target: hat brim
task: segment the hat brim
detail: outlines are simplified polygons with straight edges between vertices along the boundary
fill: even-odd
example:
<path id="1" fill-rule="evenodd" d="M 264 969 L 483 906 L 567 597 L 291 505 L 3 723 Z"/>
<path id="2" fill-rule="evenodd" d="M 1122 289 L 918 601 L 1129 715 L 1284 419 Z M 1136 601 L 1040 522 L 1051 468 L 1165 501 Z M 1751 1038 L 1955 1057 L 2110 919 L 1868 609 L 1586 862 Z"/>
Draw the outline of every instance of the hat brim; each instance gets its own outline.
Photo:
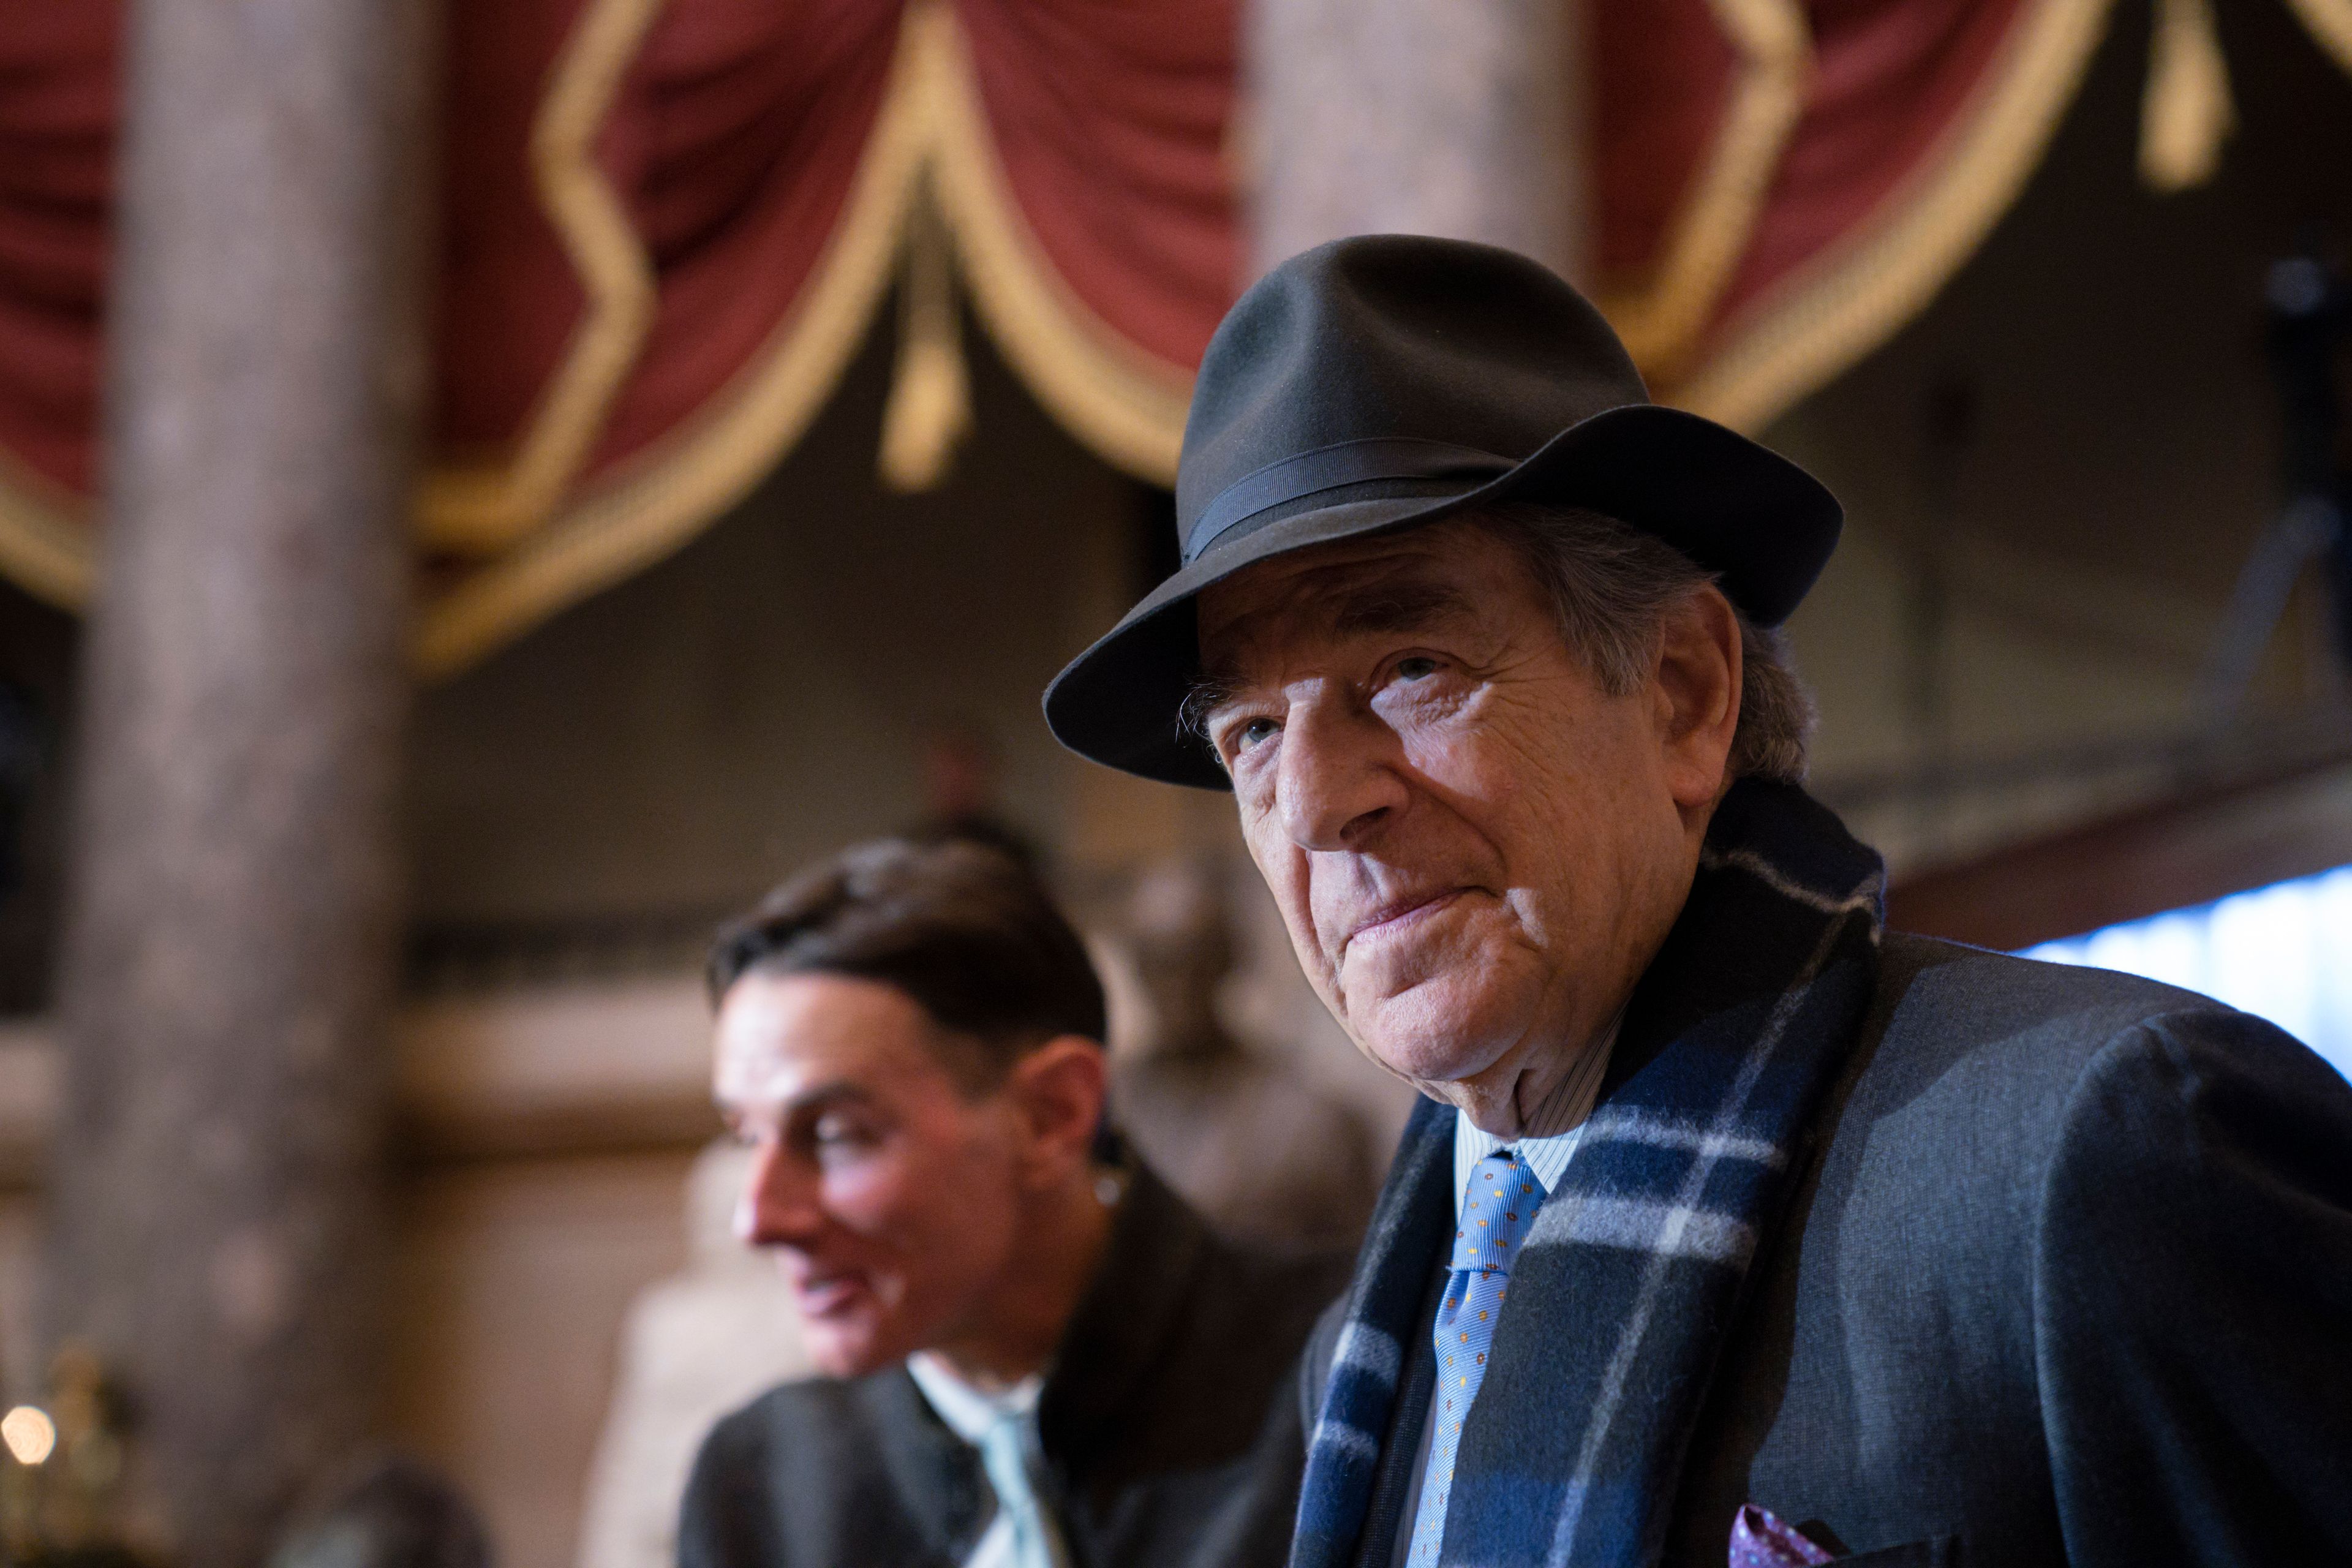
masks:
<path id="1" fill-rule="evenodd" d="M 1047 726 L 1061 742 L 1093 761 L 1147 778 L 1199 788 L 1225 790 L 1230 781 L 1203 739 L 1184 728 L 1181 710 L 1200 676 L 1194 597 L 1202 590 L 1268 558 L 1318 544 L 1426 523 L 1501 501 L 1535 501 L 1588 509 L 1622 521 L 1677 548 L 1712 574 L 1733 603 L 1759 626 L 1779 626 L 1795 608 L 1834 550 L 1843 517 L 1835 497 L 1802 468 L 1744 437 L 1696 415 L 1652 405 L 1629 405 L 1600 413 L 1567 429 L 1508 471 L 1454 493 L 1377 496 L 1349 500 L 1282 517 L 1230 543 L 1220 543 L 1167 578 L 1056 677 L 1043 698 Z"/>

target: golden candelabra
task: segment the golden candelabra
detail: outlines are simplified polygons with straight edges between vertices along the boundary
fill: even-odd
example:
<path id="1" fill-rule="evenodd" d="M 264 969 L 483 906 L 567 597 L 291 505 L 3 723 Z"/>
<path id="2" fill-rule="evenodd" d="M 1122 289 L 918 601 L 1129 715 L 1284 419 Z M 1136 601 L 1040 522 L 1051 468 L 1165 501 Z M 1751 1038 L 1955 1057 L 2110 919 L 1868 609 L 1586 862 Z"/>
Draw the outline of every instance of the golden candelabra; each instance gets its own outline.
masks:
<path id="1" fill-rule="evenodd" d="M 84 1347 L 67 1346 L 54 1360 L 47 1405 L 17 1405 L 0 1418 L 0 1546 L 13 1568 L 142 1568 L 142 1560 L 127 1545 L 121 1518 L 125 1448 L 123 1404 L 97 1357 Z"/>

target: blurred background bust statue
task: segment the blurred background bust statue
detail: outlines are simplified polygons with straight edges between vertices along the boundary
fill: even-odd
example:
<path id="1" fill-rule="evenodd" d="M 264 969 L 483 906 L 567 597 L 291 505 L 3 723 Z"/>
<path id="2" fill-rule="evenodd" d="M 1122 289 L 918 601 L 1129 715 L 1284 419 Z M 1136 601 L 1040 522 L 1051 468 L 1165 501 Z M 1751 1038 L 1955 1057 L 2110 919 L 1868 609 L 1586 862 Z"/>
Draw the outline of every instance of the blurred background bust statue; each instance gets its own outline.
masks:
<path id="1" fill-rule="evenodd" d="M 1362 1111 L 1312 1077 L 1297 1052 L 1253 1049 L 1225 1027 L 1218 1003 L 1236 968 L 1236 944 L 1223 881 L 1214 862 L 1184 858 L 1163 862 L 1139 878 L 1126 906 L 1123 933 L 1148 1013 L 1136 1045 L 1115 1063 L 1112 1104 L 1119 1123 L 1149 1163 L 1212 1220 L 1234 1235 L 1276 1245 L 1353 1244 L 1369 1216 L 1382 1169 Z"/>
<path id="2" fill-rule="evenodd" d="M 704 1150 L 689 1176 L 687 1217 L 690 1251 L 686 1269 L 647 1288 L 634 1302 L 623 1332 L 612 1404 L 589 1479 L 583 1511 L 578 1568 L 671 1568 L 679 1506 L 695 1453 L 713 1422 L 772 1386 L 810 1372 L 792 1294 L 771 1258 L 737 1240 L 732 1215 L 752 1152 L 723 1141 Z"/>

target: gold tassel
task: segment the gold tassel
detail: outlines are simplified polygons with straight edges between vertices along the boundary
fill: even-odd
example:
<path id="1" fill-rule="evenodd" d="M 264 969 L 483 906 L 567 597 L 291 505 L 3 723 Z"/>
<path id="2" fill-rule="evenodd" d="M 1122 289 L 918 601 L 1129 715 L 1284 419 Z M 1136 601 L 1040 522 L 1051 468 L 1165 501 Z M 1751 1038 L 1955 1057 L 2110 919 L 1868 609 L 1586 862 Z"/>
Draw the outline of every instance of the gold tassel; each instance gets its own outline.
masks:
<path id="1" fill-rule="evenodd" d="M 972 424 L 969 373 L 961 351 L 950 237 L 925 199 L 909 214 L 900 288 L 899 336 L 892 386 L 885 409 L 877 467 L 882 482 L 894 491 L 915 492 L 932 489 L 947 476 L 956 448 Z"/>
<path id="2" fill-rule="evenodd" d="M 2149 71 L 2143 99 L 2139 171 L 2144 184 L 2167 195 L 2204 184 L 2218 169 L 2222 143 L 2234 129 L 2234 113 L 2226 63 L 2217 37 L 2210 0 L 2157 0 Z"/>

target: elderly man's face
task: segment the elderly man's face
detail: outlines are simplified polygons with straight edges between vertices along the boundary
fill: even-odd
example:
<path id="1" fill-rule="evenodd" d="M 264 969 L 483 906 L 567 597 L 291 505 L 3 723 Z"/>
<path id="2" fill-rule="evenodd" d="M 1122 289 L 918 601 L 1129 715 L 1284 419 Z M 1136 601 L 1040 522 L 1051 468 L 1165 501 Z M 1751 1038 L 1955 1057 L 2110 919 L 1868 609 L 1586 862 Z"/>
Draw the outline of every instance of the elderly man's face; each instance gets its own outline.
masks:
<path id="1" fill-rule="evenodd" d="M 1278 901 L 1307 977 L 1360 1048 L 1382 1066 L 1462 1108 L 1487 1131 L 1514 1137 L 1621 1005 L 1686 897 L 1706 819 L 1719 791 L 1737 710 L 1738 635 L 1727 604 L 1710 588 L 1671 616 L 1653 677 L 1626 697 L 1609 697 L 1565 645 L 1548 598 L 1515 550 L 1471 523 L 1449 522 L 1280 556 L 1203 592 L 1198 604 L 1202 655 L 1213 687 L 1207 732 L 1232 775 L 1246 842 Z"/>

